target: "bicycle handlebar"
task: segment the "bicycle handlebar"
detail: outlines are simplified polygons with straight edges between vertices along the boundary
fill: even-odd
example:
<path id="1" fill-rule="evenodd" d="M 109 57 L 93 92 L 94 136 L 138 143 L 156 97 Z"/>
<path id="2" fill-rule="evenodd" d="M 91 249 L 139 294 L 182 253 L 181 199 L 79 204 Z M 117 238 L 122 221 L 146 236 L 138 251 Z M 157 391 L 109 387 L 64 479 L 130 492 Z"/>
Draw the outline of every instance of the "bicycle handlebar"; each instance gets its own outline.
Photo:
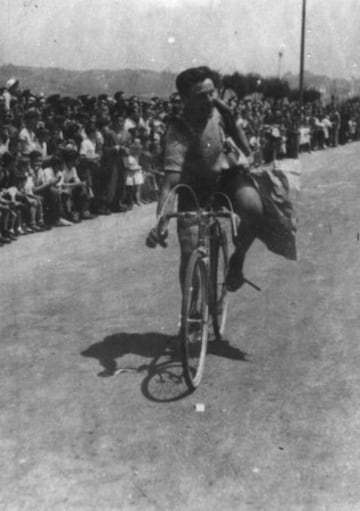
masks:
<path id="1" fill-rule="evenodd" d="M 229 212 L 224 212 L 220 211 L 218 212 L 214 211 L 200 210 L 198 211 L 191 211 L 175 212 L 162 215 L 164 219 L 179 218 L 184 218 L 188 217 L 195 218 L 193 217 L 204 218 L 227 218 L 231 219 L 235 213 Z"/>
<path id="2" fill-rule="evenodd" d="M 206 219 L 226 218 L 226 219 L 230 220 L 231 226 L 232 235 L 234 242 L 237 238 L 237 229 L 236 216 L 233 211 L 209 211 L 201 209 L 197 211 L 188 211 L 168 213 L 163 215 L 163 220 L 169 220 L 172 218 L 185 218 Z"/>
<path id="3" fill-rule="evenodd" d="M 225 218 L 230 219 L 232 231 L 232 236 L 235 244 L 237 237 L 237 228 L 236 215 L 233 209 L 232 204 L 228 196 L 222 192 L 215 192 L 212 197 L 222 197 L 225 201 L 229 210 L 225 211 L 206 210 L 200 207 L 197 197 L 193 189 L 189 185 L 183 184 L 177 184 L 168 196 L 157 219 L 157 228 L 161 223 L 174 218 L 205 218 Z M 186 189 L 191 195 L 194 201 L 195 209 L 190 211 L 174 212 L 165 213 L 167 205 L 172 197 L 177 193 L 179 189 Z"/>

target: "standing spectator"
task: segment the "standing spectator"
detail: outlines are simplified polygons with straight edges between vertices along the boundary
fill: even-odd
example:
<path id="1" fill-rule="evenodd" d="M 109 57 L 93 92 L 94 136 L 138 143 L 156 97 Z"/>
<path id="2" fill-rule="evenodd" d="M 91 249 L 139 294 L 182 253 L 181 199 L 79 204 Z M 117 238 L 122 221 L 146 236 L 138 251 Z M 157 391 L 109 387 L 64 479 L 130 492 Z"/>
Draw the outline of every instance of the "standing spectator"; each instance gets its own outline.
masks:
<path id="1" fill-rule="evenodd" d="M 330 134 L 332 127 L 332 123 L 330 120 L 328 115 L 323 113 L 321 121 L 323 126 L 324 138 L 324 145 L 325 147 L 329 147 L 330 145 Z"/>
<path id="2" fill-rule="evenodd" d="M 126 120 L 125 118 L 124 129 L 129 132 L 130 132 L 130 130 L 142 128 L 146 128 L 145 122 L 143 118 L 141 117 L 140 112 L 140 108 L 137 102 L 136 102 L 132 106 L 128 108 L 128 114 Z"/>
<path id="3" fill-rule="evenodd" d="M 103 142 L 103 137 L 96 129 L 95 118 L 91 118 L 86 125 L 84 129 L 83 138 L 80 145 L 80 162 L 78 171 L 80 179 L 87 183 L 87 187 L 88 195 L 91 200 L 95 197 L 94 190 L 94 181 L 100 181 L 96 178 L 100 175 L 100 161 Z"/>
<path id="4" fill-rule="evenodd" d="M 117 144 L 120 148 L 119 153 L 118 166 L 119 164 L 119 200 L 116 209 L 118 208 L 122 211 L 127 210 L 129 206 L 126 201 L 126 171 L 127 157 L 129 154 L 129 146 L 131 142 L 132 138 L 130 132 L 125 129 L 125 118 L 121 115 L 116 114 L 113 116 L 112 127 L 116 135 Z"/>
<path id="5" fill-rule="evenodd" d="M 18 129 L 14 125 L 13 120 L 11 112 L 4 112 L 3 118 L 2 129 L 6 138 L 6 146 L 9 152 L 13 156 L 17 155 L 18 150 L 18 139 L 19 133 Z"/>
<path id="6" fill-rule="evenodd" d="M 11 108 L 11 103 L 17 96 L 17 95 L 19 88 L 19 80 L 15 78 L 10 78 L 6 83 L 6 87 L 3 93 L 4 102 L 4 106 L 6 111 L 9 112 Z"/>
<path id="7" fill-rule="evenodd" d="M 120 145 L 118 136 L 110 123 L 110 119 L 104 119 L 102 122 L 103 125 L 101 130 L 104 142 L 103 147 L 103 151 L 101 163 L 102 172 L 104 176 L 102 190 L 102 203 L 99 205 L 98 214 L 109 214 L 113 211 L 120 209 L 120 197 L 122 197 L 122 191 L 124 187 L 123 181 L 124 179 L 124 170 L 121 156 L 125 150 L 124 146 Z"/>
<path id="8" fill-rule="evenodd" d="M 1 156 L 6 153 L 9 153 L 9 144 L 10 142 L 8 130 L 6 127 L 2 126 L 0 128 L 0 156 Z"/>
<path id="9" fill-rule="evenodd" d="M 331 144 L 333 147 L 337 147 L 339 143 L 339 133 L 341 118 L 340 119 L 340 114 L 335 104 L 331 108 L 330 119 L 332 123 L 332 129 Z"/>
<path id="10" fill-rule="evenodd" d="M 142 173 L 142 169 L 135 157 L 130 154 L 126 159 L 125 167 L 126 169 L 125 192 L 125 201 L 128 207 L 132 209 L 135 204 L 139 206 L 143 204 L 140 197 L 141 193 L 141 187 L 144 183 L 144 179 Z"/>
<path id="11" fill-rule="evenodd" d="M 48 151 L 48 144 L 50 137 L 50 131 L 44 126 L 42 126 L 38 128 L 36 135 L 38 143 L 39 148 L 43 162 L 47 161 L 50 157 Z"/>
<path id="12" fill-rule="evenodd" d="M 24 156 L 29 156 L 31 152 L 40 148 L 38 140 L 36 136 L 36 131 L 37 125 L 39 118 L 38 112 L 34 109 L 30 109 L 25 112 L 24 117 L 24 128 L 20 131 L 19 136 L 19 145 L 20 153 Z"/>

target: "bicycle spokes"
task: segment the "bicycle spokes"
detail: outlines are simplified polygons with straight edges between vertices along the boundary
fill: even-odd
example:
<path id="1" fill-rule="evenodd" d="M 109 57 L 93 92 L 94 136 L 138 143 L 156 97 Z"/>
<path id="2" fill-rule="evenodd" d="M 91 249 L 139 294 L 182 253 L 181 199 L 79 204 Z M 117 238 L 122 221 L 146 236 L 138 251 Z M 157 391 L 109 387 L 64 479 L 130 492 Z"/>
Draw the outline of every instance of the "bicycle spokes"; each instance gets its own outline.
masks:
<path id="1" fill-rule="evenodd" d="M 190 388 L 196 388 L 200 382 L 203 372 L 207 347 L 208 333 L 208 298 L 207 275 L 207 268 L 200 252 L 194 252 L 190 259 L 186 275 L 184 290 L 182 312 L 182 326 L 181 330 L 183 361 L 185 378 Z"/>

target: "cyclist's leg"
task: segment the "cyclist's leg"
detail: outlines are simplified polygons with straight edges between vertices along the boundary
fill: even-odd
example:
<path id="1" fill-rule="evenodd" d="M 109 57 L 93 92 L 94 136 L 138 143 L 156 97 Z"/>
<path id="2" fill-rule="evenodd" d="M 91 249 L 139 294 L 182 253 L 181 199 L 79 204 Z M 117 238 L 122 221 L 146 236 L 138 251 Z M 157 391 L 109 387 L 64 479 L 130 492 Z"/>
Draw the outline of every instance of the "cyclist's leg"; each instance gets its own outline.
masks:
<path id="1" fill-rule="evenodd" d="M 235 211 L 240 217 L 241 221 L 236 242 L 235 250 L 230 259 L 227 286 L 229 291 L 235 291 L 241 287 L 244 282 L 243 271 L 243 267 L 246 254 L 256 237 L 263 215 L 263 205 L 260 196 L 255 188 L 250 182 L 245 180 L 241 175 L 236 175 L 228 184 L 225 189 L 231 199 Z"/>
<path id="2" fill-rule="evenodd" d="M 180 285 L 183 292 L 184 285 L 186 269 L 192 252 L 197 246 L 198 242 L 198 226 L 192 221 L 183 219 L 179 219 L 178 224 L 178 236 L 180 248 L 180 254 L 179 277 Z"/>
<path id="3" fill-rule="evenodd" d="M 182 292 L 184 290 L 185 274 L 191 254 L 198 244 L 198 226 L 196 220 L 189 218 L 180 218 L 177 223 L 177 231 L 180 249 L 179 279 Z M 194 209 L 194 203 L 193 199 L 186 190 L 180 190 L 178 197 L 178 211 L 190 211 Z"/>

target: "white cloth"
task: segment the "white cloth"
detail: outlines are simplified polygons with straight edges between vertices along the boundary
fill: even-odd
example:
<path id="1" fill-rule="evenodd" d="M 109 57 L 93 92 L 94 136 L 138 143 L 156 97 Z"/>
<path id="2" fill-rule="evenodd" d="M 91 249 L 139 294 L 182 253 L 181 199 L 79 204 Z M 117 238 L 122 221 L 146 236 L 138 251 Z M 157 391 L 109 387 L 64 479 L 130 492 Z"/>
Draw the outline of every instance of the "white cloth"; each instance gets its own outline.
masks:
<path id="1" fill-rule="evenodd" d="M 19 134 L 20 152 L 25 155 L 29 155 L 32 151 L 36 150 L 40 150 L 40 147 L 37 140 L 35 133 L 24 127 L 20 132 Z"/>
<path id="2" fill-rule="evenodd" d="M 64 166 L 62 171 L 61 172 L 61 178 L 57 186 L 61 187 L 64 186 L 66 187 L 66 184 L 71 183 L 79 183 L 81 182 L 79 178 L 75 167 L 71 167 L 70 169 L 65 166 Z"/>

